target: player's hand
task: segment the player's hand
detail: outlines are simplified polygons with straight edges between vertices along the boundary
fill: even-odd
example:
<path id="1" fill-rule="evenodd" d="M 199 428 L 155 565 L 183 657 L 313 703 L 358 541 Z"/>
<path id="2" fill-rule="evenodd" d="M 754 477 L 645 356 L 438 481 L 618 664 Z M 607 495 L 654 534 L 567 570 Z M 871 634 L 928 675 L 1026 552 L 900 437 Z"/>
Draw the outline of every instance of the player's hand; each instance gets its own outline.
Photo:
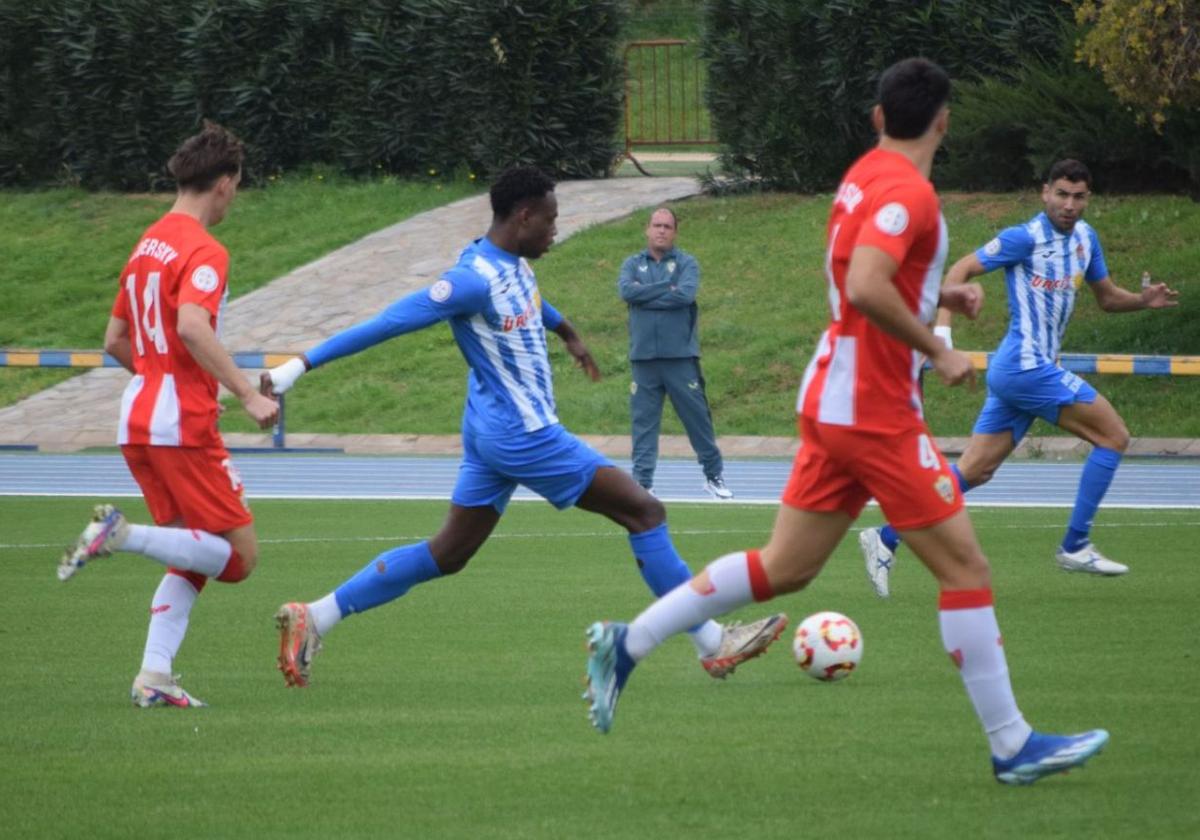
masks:
<path id="1" fill-rule="evenodd" d="M 260 394 L 267 396 L 277 396 L 286 393 L 295 383 L 298 378 L 305 373 L 307 369 L 303 360 L 297 357 L 280 365 L 263 372 L 260 378 Z"/>
<path id="2" fill-rule="evenodd" d="M 956 386 L 962 384 L 973 384 L 976 377 L 976 372 L 971 358 L 963 352 L 954 350 L 943 346 L 929 361 L 943 383 L 949 386 Z"/>
<path id="3" fill-rule="evenodd" d="M 973 320 L 977 317 L 982 308 L 984 300 L 984 291 L 982 285 L 977 282 L 971 282 L 942 287 L 938 306 L 960 314 Z"/>
<path id="4" fill-rule="evenodd" d="M 277 422 L 279 413 L 279 403 L 274 399 L 251 390 L 242 401 L 243 407 L 261 429 L 269 428 Z"/>
<path id="5" fill-rule="evenodd" d="M 593 382 L 601 380 L 601 372 L 583 341 L 576 339 L 572 339 L 564 342 L 567 350 L 575 360 L 577 364 Z"/>
<path id="6" fill-rule="evenodd" d="M 1142 303 L 1145 308 L 1152 309 L 1172 307 L 1178 305 L 1178 292 L 1169 288 L 1165 283 L 1155 283 L 1141 290 Z"/>

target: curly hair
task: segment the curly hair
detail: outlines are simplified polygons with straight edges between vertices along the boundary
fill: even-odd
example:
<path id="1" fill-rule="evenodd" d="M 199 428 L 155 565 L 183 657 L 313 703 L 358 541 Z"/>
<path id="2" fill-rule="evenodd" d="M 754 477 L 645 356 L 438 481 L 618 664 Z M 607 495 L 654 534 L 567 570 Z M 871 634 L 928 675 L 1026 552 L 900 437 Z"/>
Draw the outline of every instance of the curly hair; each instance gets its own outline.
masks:
<path id="1" fill-rule="evenodd" d="M 493 212 L 497 219 L 507 219 L 521 203 L 542 198 L 555 189 L 555 180 L 536 166 L 514 166 L 503 171 L 490 187 L 490 199 Z"/>
<path id="2" fill-rule="evenodd" d="M 245 154 L 243 142 L 232 132 L 214 122 L 205 120 L 201 131 L 183 141 L 166 165 L 167 169 L 174 178 L 179 189 L 184 191 L 207 192 L 221 176 L 237 174 L 241 169 Z"/>

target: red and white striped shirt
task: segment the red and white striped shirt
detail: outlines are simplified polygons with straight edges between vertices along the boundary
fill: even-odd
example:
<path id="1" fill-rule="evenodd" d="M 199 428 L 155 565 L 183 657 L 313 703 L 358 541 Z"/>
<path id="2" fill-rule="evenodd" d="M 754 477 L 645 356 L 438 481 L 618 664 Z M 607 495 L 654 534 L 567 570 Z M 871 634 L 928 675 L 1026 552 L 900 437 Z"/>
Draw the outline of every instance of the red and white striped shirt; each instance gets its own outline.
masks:
<path id="1" fill-rule="evenodd" d="M 221 308 L 227 295 L 228 252 L 194 216 L 170 212 L 144 232 L 124 268 L 111 315 L 128 323 L 135 373 L 123 394 L 117 444 L 196 447 L 222 446 L 217 424 L 218 410 L 218 381 L 195 361 L 177 333 L 179 307 L 188 302 L 208 310 L 214 330 L 218 329 Z"/>
<path id="2" fill-rule="evenodd" d="M 948 242 L 946 227 L 934 187 L 905 155 L 877 148 L 862 156 L 846 173 L 834 200 L 829 221 L 825 271 L 831 320 L 806 371 L 798 397 L 797 412 L 817 422 L 854 428 L 864 432 L 888 434 L 909 428 L 923 417 L 917 377 L 924 358 L 902 341 L 879 329 L 849 303 L 846 293 L 846 275 L 852 253 L 859 245 L 877 248 L 891 256 L 899 266 L 892 280 L 908 307 L 922 322 L 930 323 L 936 311 Z"/>

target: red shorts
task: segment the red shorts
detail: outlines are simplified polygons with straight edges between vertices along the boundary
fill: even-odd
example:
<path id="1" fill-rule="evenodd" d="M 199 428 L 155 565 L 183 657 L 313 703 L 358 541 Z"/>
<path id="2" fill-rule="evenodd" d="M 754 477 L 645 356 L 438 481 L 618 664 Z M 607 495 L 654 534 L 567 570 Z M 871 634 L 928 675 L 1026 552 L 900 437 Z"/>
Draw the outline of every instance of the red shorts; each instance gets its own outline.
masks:
<path id="1" fill-rule="evenodd" d="M 250 524 L 253 520 L 244 498 L 244 490 L 241 478 L 224 447 L 203 448 L 136 445 L 128 445 L 120 447 L 129 468 L 140 487 L 153 520 L 160 525 L 178 522 L 189 528 L 219 534 Z"/>
<path id="2" fill-rule="evenodd" d="M 947 519 L 962 509 L 963 501 L 956 479 L 923 423 L 896 434 L 870 434 L 839 426 L 818 423 L 805 417 L 800 418 L 801 445 L 794 462 L 792 472 L 782 497 L 783 504 L 797 509 L 820 512 L 840 511 L 856 518 L 872 496 L 877 500 L 889 522 L 898 530 L 915 530 L 931 526 Z"/>

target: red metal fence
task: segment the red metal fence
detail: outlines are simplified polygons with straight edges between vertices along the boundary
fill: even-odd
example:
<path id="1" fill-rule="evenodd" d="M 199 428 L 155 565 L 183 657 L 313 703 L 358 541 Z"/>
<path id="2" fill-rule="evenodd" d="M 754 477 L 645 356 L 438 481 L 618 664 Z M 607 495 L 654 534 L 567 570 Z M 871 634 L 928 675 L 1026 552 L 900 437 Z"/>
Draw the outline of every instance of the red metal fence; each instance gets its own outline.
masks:
<path id="1" fill-rule="evenodd" d="M 647 174 L 632 153 L 633 147 L 658 146 L 709 145 L 716 142 L 703 96 L 707 75 L 694 45 L 684 40 L 665 39 L 630 42 L 624 52 L 625 81 L 625 154 L 643 174 Z"/>

